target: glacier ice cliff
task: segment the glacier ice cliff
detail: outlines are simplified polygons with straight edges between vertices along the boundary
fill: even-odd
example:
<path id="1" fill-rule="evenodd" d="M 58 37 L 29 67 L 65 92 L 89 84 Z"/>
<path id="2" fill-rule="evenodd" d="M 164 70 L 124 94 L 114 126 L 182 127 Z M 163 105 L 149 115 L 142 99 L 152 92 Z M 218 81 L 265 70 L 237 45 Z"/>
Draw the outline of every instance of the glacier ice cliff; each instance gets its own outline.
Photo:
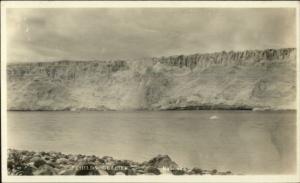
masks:
<path id="1" fill-rule="evenodd" d="M 137 60 L 91 61 L 67 61 L 20 63 L 7 64 L 7 70 L 8 110 L 161 110 L 184 109 L 296 109 L 296 49 L 292 48 L 284 49 L 251 50 L 235 52 L 234 51 L 203 54 L 183 55 L 155 58 L 148 58 Z"/>

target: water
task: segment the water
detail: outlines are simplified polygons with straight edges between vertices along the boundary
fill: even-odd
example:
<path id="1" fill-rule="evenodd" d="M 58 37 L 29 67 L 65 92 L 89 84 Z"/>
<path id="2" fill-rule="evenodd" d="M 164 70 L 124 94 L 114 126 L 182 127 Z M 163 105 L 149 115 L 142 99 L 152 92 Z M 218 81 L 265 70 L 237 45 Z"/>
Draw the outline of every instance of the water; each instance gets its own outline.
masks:
<path id="1" fill-rule="evenodd" d="M 179 165 L 185 167 L 199 167 L 203 169 L 216 169 L 220 171 L 230 170 L 235 173 L 250 174 L 262 174 L 295 173 L 296 154 L 296 112 L 263 112 L 241 111 L 154 111 L 120 112 L 108 112 L 8 112 L 8 147 L 19 149 L 41 151 L 58 151 L 66 153 L 94 154 L 101 157 L 105 155 L 111 156 L 117 159 L 127 159 L 142 162 L 150 159 L 159 154 L 167 154 Z"/>

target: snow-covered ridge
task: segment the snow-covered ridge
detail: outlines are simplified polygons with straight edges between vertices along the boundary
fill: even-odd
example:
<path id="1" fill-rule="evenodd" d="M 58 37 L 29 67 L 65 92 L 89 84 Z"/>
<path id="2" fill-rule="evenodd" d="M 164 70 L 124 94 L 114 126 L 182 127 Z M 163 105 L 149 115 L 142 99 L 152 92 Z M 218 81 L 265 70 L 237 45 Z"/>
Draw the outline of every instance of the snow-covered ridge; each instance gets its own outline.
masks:
<path id="1" fill-rule="evenodd" d="M 182 55 L 158 58 L 152 58 L 140 60 L 92 61 L 66 61 L 14 64 L 7 65 L 8 81 L 8 109 L 13 110 L 157 110 L 182 109 L 295 109 L 296 87 L 296 49 L 292 48 L 276 49 L 231 52 L 222 52 L 207 54 Z"/>

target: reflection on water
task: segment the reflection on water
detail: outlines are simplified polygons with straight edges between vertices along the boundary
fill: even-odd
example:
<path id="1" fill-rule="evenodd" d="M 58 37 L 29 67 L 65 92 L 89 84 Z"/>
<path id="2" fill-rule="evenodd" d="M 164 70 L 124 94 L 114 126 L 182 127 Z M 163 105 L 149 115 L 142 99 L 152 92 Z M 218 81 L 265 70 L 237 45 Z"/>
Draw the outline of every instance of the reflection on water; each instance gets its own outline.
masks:
<path id="1" fill-rule="evenodd" d="M 12 148 L 28 150 L 60 151 L 66 153 L 94 154 L 100 156 L 108 155 L 118 159 L 128 159 L 142 162 L 150 159 L 158 154 L 168 154 L 175 162 L 184 167 L 199 167 L 205 169 L 217 169 L 221 171 L 230 170 L 235 173 L 254 174 L 293 173 L 295 169 L 296 149 L 296 112 L 263 112 L 241 111 L 149 111 L 127 112 L 111 112 L 8 112 L 8 146 Z"/>

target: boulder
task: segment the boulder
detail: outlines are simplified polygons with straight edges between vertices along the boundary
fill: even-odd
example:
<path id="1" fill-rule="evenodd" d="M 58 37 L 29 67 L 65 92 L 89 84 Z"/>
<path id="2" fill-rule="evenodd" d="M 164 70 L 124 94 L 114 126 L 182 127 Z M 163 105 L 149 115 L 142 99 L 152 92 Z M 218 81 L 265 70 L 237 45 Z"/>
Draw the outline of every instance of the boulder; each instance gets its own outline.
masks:
<path id="1" fill-rule="evenodd" d="M 185 173 L 185 171 L 183 170 L 175 169 L 170 171 L 173 173 L 171 174 L 176 175 L 184 175 Z"/>
<path id="2" fill-rule="evenodd" d="M 130 162 L 125 160 L 126 161 L 119 160 L 117 161 L 116 161 L 114 166 L 128 167 L 130 166 Z"/>
<path id="3" fill-rule="evenodd" d="M 116 173 L 116 171 L 112 169 L 109 169 L 105 171 L 109 174 L 107 175 L 115 175 Z"/>
<path id="4" fill-rule="evenodd" d="M 107 162 L 113 161 L 113 158 L 109 156 L 105 156 L 101 158 L 103 159 L 101 160 L 105 160 L 103 161 Z"/>
<path id="5" fill-rule="evenodd" d="M 95 165 L 88 163 L 82 163 L 84 164 L 80 164 L 77 168 L 76 173 L 75 171 L 75 175 L 100 175 L 100 174 L 96 167 L 95 166 Z"/>
<path id="6" fill-rule="evenodd" d="M 14 167 L 14 162 L 12 160 L 8 160 L 7 163 L 7 167 L 8 171 L 12 171 Z"/>
<path id="7" fill-rule="evenodd" d="M 79 154 L 74 157 L 71 158 L 75 161 L 80 161 L 84 159 L 84 156 L 80 154 Z"/>
<path id="8" fill-rule="evenodd" d="M 38 152 L 37 154 L 41 156 L 45 156 L 50 154 L 47 152 L 41 151 L 43 152 Z"/>
<path id="9" fill-rule="evenodd" d="M 100 165 L 105 163 L 105 161 L 101 159 L 96 159 L 95 164 L 96 164 Z"/>
<path id="10" fill-rule="evenodd" d="M 32 158 L 31 161 L 32 163 L 33 161 L 33 165 L 38 168 L 43 165 L 46 164 L 46 160 L 45 162 L 42 158 L 36 157 L 37 158 Z"/>
<path id="11" fill-rule="evenodd" d="M 24 163 L 30 162 L 31 158 L 30 156 L 24 155 L 23 155 L 21 159 L 22 159 L 22 162 L 26 162 Z"/>
<path id="12" fill-rule="evenodd" d="M 97 159 L 97 157 L 93 155 L 91 156 L 86 157 L 86 160 L 89 162 L 95 162 Z"/>
<path id="13" fill-rule="evenodd" d="M 42 165 L 38 168 L 38 169 L 33 172 L 34 175 L 56 175 L 57 173 L 54 168 L 46 164 Z"/>
<path id="14" fill-rule="evenodd" d="M 148 176 L 149 172 L 151 174 L 157 175 L 160 175 L 161 173 L 159 169 L 155 167 L 148 167 L 146 170 Z"/>
<path id="15" fill-rule="evenodd" d="M 193 168 L 190 173 L 193 174 L 199 175 L 203 175 L 204 173 L 202 169 L 198 168 Z"/>
<path id="16" fill-rule="evenodd" d="M 127 175 L 136 175 L 136 171 L 132 169 L 131 170 L 130 168 L 126 170 L 125 173 Z"/>
<path id="17" fill-rule="evenodd" d="M 219 172 L 215 169 L 214 168 L 211 172 L 212 175 L 214 175 L 218 173 Z"/>
<path id="18" fill-rule="evenodd" d="M 157 168 L 163 168 L 163 167 L 167 168 L 174 169 L 178 168 L 178 165 L 173 161 L 171 159 L 168 155 L 159 155 L 155 157 L 147 162 L 146 165 L 149 166 Z"/>
<path id="19" fill-rule="evenodd" d="M 34 162 L 42 159 L 40 156 L 33 156 L 30 160 L 30 162 Z"/>
<path id="20" fill-rule="evenodd" d="M 43 156 L 43 159 L 46 161 L 48 161 L 52 159 L 52 157 L 48 155 L 44 155 L 46 156 Z"/>
<path id="21" fill-rule="evenodd" d="M 16 165 L 12 171 L 12 174 L 15 175 L 33 175 L 33 168 L 27 165 Z"/>
<path id="22" fill-rule="evenodd" d="M 68 159 L 64 158 L 60 158 L 56 160 L 56 163 L 61 164 L 66 164 L 70 161 Z"/>
<path id="23" fill-rule="evenodd" d="M 135 171 L 137 175 L 145 174 L 146 172 L 147 171 L 143 168 L 138 168 L 133 170 Z"/>

